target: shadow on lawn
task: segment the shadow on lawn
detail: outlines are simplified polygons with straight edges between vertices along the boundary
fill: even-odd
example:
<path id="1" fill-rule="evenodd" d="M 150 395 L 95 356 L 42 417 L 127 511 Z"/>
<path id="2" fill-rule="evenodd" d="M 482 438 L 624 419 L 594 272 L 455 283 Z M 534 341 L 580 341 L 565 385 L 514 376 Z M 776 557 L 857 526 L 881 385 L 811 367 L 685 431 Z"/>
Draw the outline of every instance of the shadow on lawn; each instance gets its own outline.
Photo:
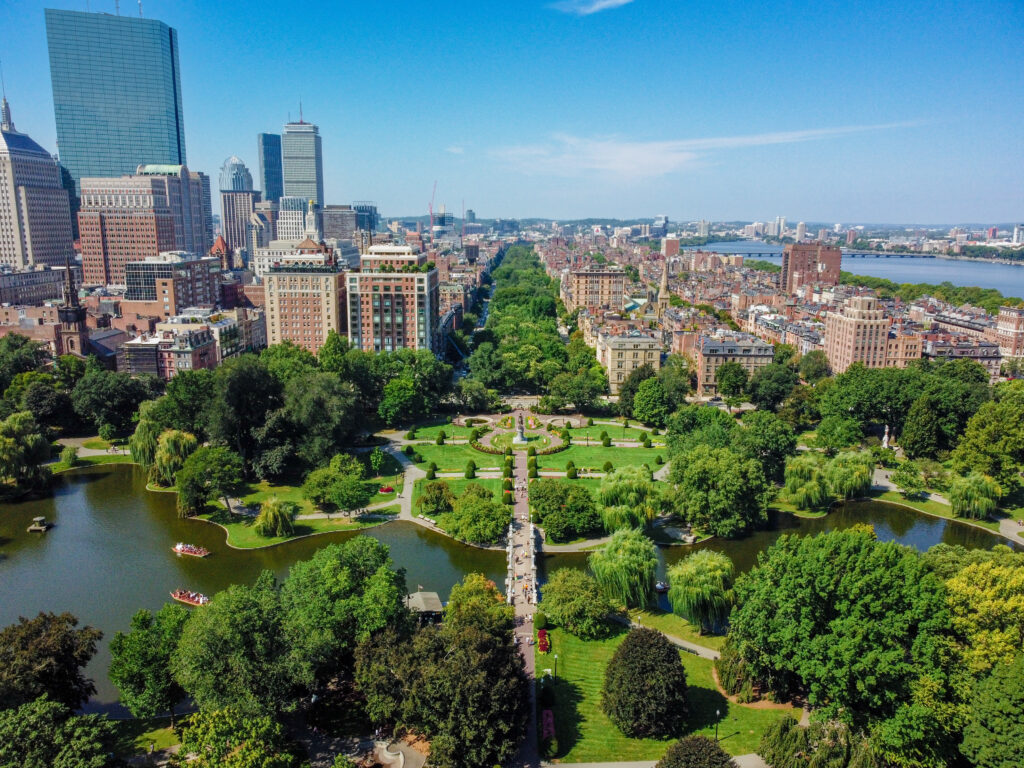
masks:
<path id="1" fill-rule="evenodd" d="M 716 721 L 722 723 L 728 715 L 730 703 L 723 695 L 716 690 L 702 687 L 690 686 L 688 690 L 689 715 L 686 728 L 687 733 L 709 727 L 713 727 Z M 716 711 L 720 712 L 720 716 L 716 716 Z"/>
<path id="2" fill-rule="evenodd" d="M 582 734 L 579 727 L 580 717 L 578 709 L 583 697 L 579 686 L 563 678 L 546 677 L 538 687 L 537 716 L 537 737 L 539 741 L 539 748 L 543 750 L 543 710 L 552 709 L 554 713 L 555 734 L 558 746 L 557 753 L 551 757 L 561 757 L 567 754 L 581 738 Z"/>

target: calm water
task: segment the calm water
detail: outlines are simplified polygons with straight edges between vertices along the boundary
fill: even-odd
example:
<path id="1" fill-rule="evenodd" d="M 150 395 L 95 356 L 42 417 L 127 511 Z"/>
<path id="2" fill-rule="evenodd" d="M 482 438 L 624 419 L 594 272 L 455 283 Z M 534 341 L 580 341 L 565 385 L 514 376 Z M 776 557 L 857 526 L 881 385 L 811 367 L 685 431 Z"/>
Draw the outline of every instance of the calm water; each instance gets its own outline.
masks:
<path id="1" fill-rule="evenodd" d="M 319 548 L 355 535 L 351 533 L 321 535 L 262 550 L 240 551 L 226 547 L 224 530 L 207 523 L 177 519 L 173 494 L 146 492 L 144 473 L 133 467 L 111 465 L 58 476 L 53 497 L 9 506 L 0 504 L 0 627 L 44 611 L 72 611 L 82 622 L 100 628 L 106 635 L 88 671 L 97 682 L 98 694 L 89 708 L 110 709 L 118 694 L 105 675 L 109 664 L 107 644 L 115 631 L 128 629 L 132 614 L 141 608 L 156 610 L 169 599 L 169 591 L 181 587 L 212 594 L 234 583 L 252 583 L 262 569 L 270 569 L 283 579 L 294 562 L 310 558 Z M 407 583 L 413 591 L 419 585 L 446 598 L 452 586 L 467 573 L 478 571 L 502 584 L 505 572 L 504 553 L 485 551 L 464 546 L 410 523 L 397 522 L 363 531 L 389 545 L 394 562 L 407 570 Z M 177 540 L 203 545 L 213 553 L 206 559 L 176 556 L 170 549 Z M 44 515 L 57 525 L 46 535 L 29 534 L 25 530 L 35 515 Z"/>
<path id="2" fill-rule="evenodd" d="M 1024 264 L 1012 265 L 986 262 L 933 258 L 901 258 L 894 255 L 889 258 L 857 258 L 843 257 L 842 270 L 857 274 L 885 278 L 898 283 L 921 283 L 938 284 L 947 281 L 955 285 L 998 289 L 1006 297 L 1024 297 Z M 782 246 L 752 241 L 740 241 L 732 243 L 719 243 L 703 246 L 704 250 L 726 253 L 771 253 L 777 255 L 760 258 L 781 265 Z"/>
<path id="3" fill-rule="evenodd" d="M 106 634 L 88 672 L 97 682 L 98 694 L 88 708 L 116 711 L 117 691 L 105 677 L 109 662 L 107 644 L 115 631 L 127 629 L 132 614 L 140 608 L 159 609 L 174 588 L 184 587 L 212 594 L 234 583 L 251 583 L 262 569 L 270 569 L 283 579 L 292 563 L 311 557 L 318 548 L 356 534 L 342 533 L 311 537 L 264 550 L 242 551 L 227 548 L 222 529 L 202 522 L 178 520 L 175 513 L 173 494 L 146 492 L 144 474 L 134 467 L 111 465 L 58 476 L 52 498 L 0 506 L 0 627 L 44 611 L 69 611 Z M 882 540 L 894 539 L 922 550 L 940 542 L 987 548 L 1001 540 L 988 532 L 879 503 L 851 504 L 821 520 L 800 520 L 784 514 L 772 517 L 771 528 L 739 541 L 714 541 L 703 546 L 728 553 L 742 572 L 752 567 L 758 553 L 785 532 L 813 533 L 847 527 L 857 522 L 871 522 Z M 410 523 L 397 522 L 363 531 L 389 545 L 395 564 L 405 568 L 411 590 L 419 585 L 446 598 L 452 586 L 468 572 L 483 572 L 500 584 L 504 577 L 504 553 L 466 547 Z M 183 540 L 207 547 L 213 554 L 205 559 L 179 557 L 170 550 L 174 543 Z M 585 567 L 586 554 L 549 556 L 543 567 Z M 28 534 L 25 529 L 35 515 L 44 515 L 57 525 L 46 535 Z M 661 569 L 692 552 L 690 547 L 660 549 Z"/>

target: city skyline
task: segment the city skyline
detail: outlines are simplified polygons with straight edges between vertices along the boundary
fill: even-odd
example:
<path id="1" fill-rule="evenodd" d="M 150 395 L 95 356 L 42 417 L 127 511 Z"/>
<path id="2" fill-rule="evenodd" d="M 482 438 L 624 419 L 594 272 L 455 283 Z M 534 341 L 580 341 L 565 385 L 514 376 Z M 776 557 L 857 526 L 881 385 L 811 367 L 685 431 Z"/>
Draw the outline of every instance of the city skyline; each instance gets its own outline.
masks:
<path id="1" fill-rule="evenodd" d="M 1017 155 L 1024 133 L 1019 123 L 1021 54 L 1014 41 L 1024 26 L 1023 9 L 1011 2 L 986 2 L 956 9 L 922 5 L 821 8 L 808 4 L 792 5 L 785 17 L 756 17 L 735 8 L 698 4 L 685 8 L 653 0 L 458 7 L 448 16 L 410 4 L 340 10 L 314 3 L 293 19 L 284 7 L 261 6 L 257 24 L 234 8 L 204 8 L 195 3 L 147 3 L 144 15 L 177 29 L 189 167 L 211 175 L 233 154 L 257 170 L 257 133 L 278 131 L 302 110 L 323 136 L 325 204 L 371 199 L 389 216 L 425 213 L 434 179 L 439 183 L 436 204 L 458 212 L 463 200 L 483 217 L 567 218 L 668 215 L 674 219 L 767 219 L 783 212 L 793 220 L 918 222 L 1013 221 L 1024 216 Z M 17 0 L 0 11 L 0 54 L 5 64 L 6 93 L 19 113 L 19 126 L 50 152 L 57 150 L 43 7 L 80 8 L 78 4 Z M 295 45 L 306 19 L 313 17 L 333 46 Z M 209 66 L 211 50 L 232 66 Z M 358 77 L 335 76 L 356 61 Z"/>

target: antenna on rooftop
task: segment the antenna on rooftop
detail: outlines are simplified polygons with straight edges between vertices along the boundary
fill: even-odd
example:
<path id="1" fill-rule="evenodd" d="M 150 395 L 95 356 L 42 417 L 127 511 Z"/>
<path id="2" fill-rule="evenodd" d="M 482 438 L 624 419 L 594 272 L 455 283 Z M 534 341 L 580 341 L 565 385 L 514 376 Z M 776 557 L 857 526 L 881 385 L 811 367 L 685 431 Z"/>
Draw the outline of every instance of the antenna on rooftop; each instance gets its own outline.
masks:
<path id="1" fill-rule="evenodd" d="M 2 92 L 2 97 L 6 100 L 6 90 L 5 83 L 3 75 L 2 59 L 0 59 L 0 92 Z"/>
<path id="2" fill-rule="evenodd" d="M 118 17 L 119 15 L 119 0 L 115 0 L 115 13 Z"/>
<path id="3" fill-rule="evenodd" d="M 303 119 L 303 112 L 302 101 L 300 97 L 300 105 L 299 103 L 300 109 L 300 121 L 299 119 L 300 124 L 304 122 Z"/>
<path id="4" fill-rule="evenodd" d="M 143 15 L 142 4 L 142 0 L 138 0 L 138 3 L 139 13 L 140 19 Z"/>

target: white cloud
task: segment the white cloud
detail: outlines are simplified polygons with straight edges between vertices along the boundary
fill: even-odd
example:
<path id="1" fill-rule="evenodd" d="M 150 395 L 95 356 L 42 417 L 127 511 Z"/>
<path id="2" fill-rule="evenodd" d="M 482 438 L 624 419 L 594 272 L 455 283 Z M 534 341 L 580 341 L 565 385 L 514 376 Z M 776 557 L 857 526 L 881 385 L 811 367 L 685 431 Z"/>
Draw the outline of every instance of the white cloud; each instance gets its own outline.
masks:
<path id="1" fill-rule="evenodd" d="M 555 3 L 550 7 L 560 11 L 580 16 L 585 16 L 630 4 L 633 0 L 563 0 Z"/>
<path id="2" fill-rule="evenodd" d="M 465 150 L 463 146 L 453 145 L 446 147 L 444 151 L 451 154 L 460 155 L 464 154 Z"/>
<path id="3" fill-rule="evenodd" d="M 605 174 L 636 180 L 662 176 L 694 166 L 713 150 L 798 143 L 865 132 L 911 126 L 915 123 L 895 123 L 883 125 L 873 125 L 801 130 L 740 136 L 654 141 L 628 141 L 613 137 L 588 138 L 556 133 L 545 143 L 499 147 L 490 153 L 510 167 L 523 173 L 562 176 L 577 176 L 589 174 Z"/>

